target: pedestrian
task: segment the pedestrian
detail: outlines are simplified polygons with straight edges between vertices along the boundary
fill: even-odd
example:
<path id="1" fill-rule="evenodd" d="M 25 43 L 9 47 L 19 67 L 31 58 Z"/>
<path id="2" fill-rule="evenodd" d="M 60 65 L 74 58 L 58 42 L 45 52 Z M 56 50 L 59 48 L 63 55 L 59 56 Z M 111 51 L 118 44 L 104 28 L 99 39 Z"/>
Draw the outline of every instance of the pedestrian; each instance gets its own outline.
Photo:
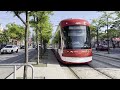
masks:
<path id="1" fill-rule="evenodd" d="M 115 50 L 115 44 L 113 42 L 113 47 Z"/>

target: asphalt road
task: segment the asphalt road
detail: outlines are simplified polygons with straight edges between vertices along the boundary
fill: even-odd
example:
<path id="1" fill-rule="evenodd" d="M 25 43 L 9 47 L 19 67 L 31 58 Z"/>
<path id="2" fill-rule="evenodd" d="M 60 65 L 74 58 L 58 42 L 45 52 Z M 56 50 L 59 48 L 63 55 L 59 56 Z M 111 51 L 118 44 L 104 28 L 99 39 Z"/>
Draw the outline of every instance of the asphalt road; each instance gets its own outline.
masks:
<path id="1" fill-rule="evenodd" d="M 13 63 L 11 64 L 16 63 L 24 63 L 25 59 L 25 54 L 23 53 L 25 53 L 24 49 L 20 49 L 18 53 L 8 54 L 4 54 L 0 55 L 0 64 L 10 64 Z M 0 66 L 0 79 L 4 79 L 13 72 L 14 69 L 13 66 Z M 37 53 L 35 49 L 29 49 L 29 56 L 28 54 L 29 58 L 29 62 L 31 58 L 32 59 L 34 56 L 35 54 L 36 56 L 36 52 Z"/>

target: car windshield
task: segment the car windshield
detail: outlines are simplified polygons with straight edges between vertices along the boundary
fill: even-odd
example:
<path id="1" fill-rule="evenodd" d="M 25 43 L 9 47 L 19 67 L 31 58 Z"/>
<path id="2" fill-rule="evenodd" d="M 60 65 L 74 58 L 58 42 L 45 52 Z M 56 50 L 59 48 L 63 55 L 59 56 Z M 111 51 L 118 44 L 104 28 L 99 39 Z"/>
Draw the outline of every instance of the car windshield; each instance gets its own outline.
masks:
<path id="1" fill-rule="evenodd" d="M 5 48 L 12 48 L 14 46 L 5 46 Z"/>

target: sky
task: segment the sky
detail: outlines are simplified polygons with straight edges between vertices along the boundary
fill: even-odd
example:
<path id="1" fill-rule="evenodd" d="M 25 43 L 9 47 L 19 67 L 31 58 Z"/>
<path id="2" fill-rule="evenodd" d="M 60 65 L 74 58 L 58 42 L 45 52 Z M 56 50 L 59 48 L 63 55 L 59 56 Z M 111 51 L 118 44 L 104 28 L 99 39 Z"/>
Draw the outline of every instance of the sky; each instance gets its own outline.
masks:
<path id="1" fill-rule="evenodd" d="M 2 27 L 5 28 L 8 23 L 14 23 L 15 21 L 16 24 L 23 25 L 23 24 L 17 17 L 16 18 L 12 12 L 2 11 L 0 11 L 0 24 L 2 24 Z M 25 16 L 23 15 L 21 15 L 24 20 L 25 18 Z"/>
<path id="2" fill-rule="evenodd" d="M 87 20 L 90 24 L 93 18 L 97 18 L 102 14 L 100 12 L 94 11 L 54 11 L 54 15 L 51 16 L 50 19 L 53 24 L 54 27 L 52 28 L 54 29 L 53 32 L 54 33 L 57 28 L 57 26 L 61 20 L 69 18 L 81 18 Z"/>
<path id="3" fill-rule="evenodd" d="M 97 18 L 102 14 L 100 12 L 94 11 L 55 11 L 52 13 L 54 13 L 51 17 L 50 15 L 50 20 L 53 25 L 53 30 L 54 28 L 53 33 L 54 33 L 57 27 L 57 26 L 61 20 L 68 18 L 82 18 L 86 20 L 91 23 L 91 19 L 96 18 Z M 4 29 L 8 23 L 13 23 L 13 22 L 19 25 L 23 25 L 23 23 L 16 17 L 14 17 L 14 14 L 10 12 L 4 11 L 0 11 L 0 23 Z M 21 15 L 21 16 L 25 21 L 25 15 Z M 32 29 L 31 30 L 32 32 Z"/>

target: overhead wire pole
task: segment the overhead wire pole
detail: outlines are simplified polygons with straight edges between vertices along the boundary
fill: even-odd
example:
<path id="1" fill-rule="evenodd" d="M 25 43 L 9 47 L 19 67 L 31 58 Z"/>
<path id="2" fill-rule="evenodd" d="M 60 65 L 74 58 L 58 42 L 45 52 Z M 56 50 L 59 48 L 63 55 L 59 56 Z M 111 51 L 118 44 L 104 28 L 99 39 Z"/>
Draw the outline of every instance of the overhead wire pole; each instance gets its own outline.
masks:
<path id="1" fill-rule="evenodd" d="M 99 27 L 97 25 L 97 47 L 99 47 L 98 36 L 98 31 Z M 97 51 L 98 51 L 98 50 L 97 49 Z"/>
<path id="2" fill-rule="evenodd" d="M 107 37 L 108 49 L 108 55 L 110 53 L 109 50 L 109 39 L 108 28 L 108 16 L 107 19 Z"/>

